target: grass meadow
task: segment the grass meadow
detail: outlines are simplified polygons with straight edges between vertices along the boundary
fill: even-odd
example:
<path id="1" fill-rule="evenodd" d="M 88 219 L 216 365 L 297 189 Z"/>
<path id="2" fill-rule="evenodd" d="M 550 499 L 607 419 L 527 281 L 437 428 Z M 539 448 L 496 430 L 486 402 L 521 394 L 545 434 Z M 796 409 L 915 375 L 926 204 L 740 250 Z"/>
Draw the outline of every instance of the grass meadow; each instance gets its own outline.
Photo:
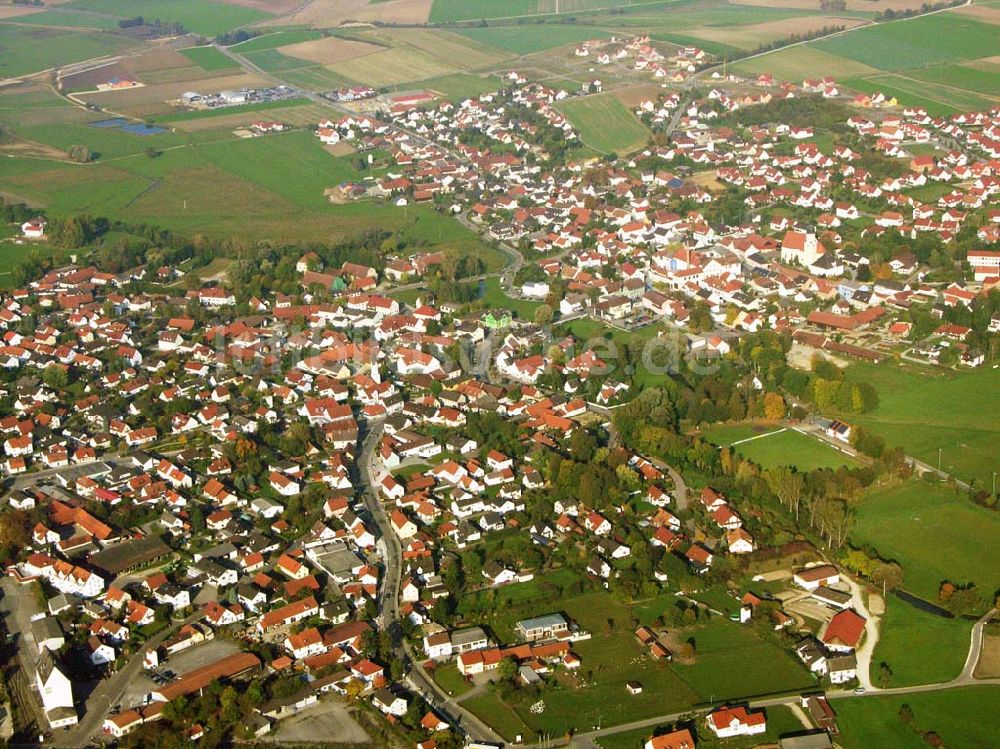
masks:
<path id="1" fill-rule="evenodd" d="M 912 480 L 901 484 L 868 491 L 857 504 L 855 526 L 849 538 L 854 546 L 871 546 L 884 558 L 896 561 L 903 567 L 905 589 L 930 600 L 936 600 L 940 582 L 948 580 L 959 585 L 973 581 L 989 601 L 1000 584 L 1000 546 L 996 545 L 997 516 L 993 511 L 981 507 L 943 485 Z"/>
<path id="2" fill-rule="evenodd" d="M 203 70 L 210 71 L 221 70 L 240 67 L 236 62 L 214 47 L 210 46 L 203 46 L 201 47 L 193 47 L 181 50 L 180 52 Z"/>
<path id="3" fill-rule="evenodd" d="M 602 94 L 564 101 L 557 106 L 575 128 L 584 144 L 602 153 L 626 154 L 645 145 L 649 137 L 649 131 L 619 99 L 612 94 Z"/>
<path id="4" fill-rule="evenodd" d="M 846 379 L 870 382 L 879 392 L 880 404 L 874 411 L 861 415 L 843 415 L 850 423 L 860 425 L 882 435 L 889 445 L 902 447 L 907 453 L 936 466 L 941 449 L 941 467 L 964 481 L 974 479 L 989 488 L 993 470 L 1000 470 L 1000 453 L 997 449 L 1000 427 L 996 414 L 1000 413 L 1000 371 L 986 368 L 958 373 L 921 367 L 884 364 L 854 364 L 847 370 Z"/>
<path id="5" fill-rule="evenodd" d="M 239 5 L 208 0 L 72 0 L 60 7 L 68 9 L 82 10 L 125 19 L 141 16 L 148 21 L 157 19 L 165 23 L 180 23 L 189 32 L 206 35 L 215 35 L 248 24 L 270 18 L 271 14 Z"/>
<path id="6" fill-rule="evenodd" d="M 833 704 L 841 731 L 837 742 L 845 749 L 869 749 L 873 747 L 891 747 L 895 749 L 926 749 L 928 743 L 912 728 L 899 719 L 900 707 L 908 705 L 913 714 L 913 726 L 922 731 L 935 731 L 948 749 L 989 749 L 996 746 L 997 728 L 995 717 L 995 707 L 1000 701 L 1000 686 L 971 686 L 961 688 L 923 693 L 893 696 L 868 695 L 863 698 L 838 700 Z"/>
<path id="7" fill-rule="evenodd" d="M 898 687 L 950 681 L 959 675 L 962 670 L 969 647 L 972 622 L 960 618 L 948 619 L 922 611 L 891 595 L 886 598 L 886 612 L 880 623 L 880 637 L 873 656 L 872 678 L 878 681 L 881 663 L 886 663 L 892 671 L 887 686 Z"/>

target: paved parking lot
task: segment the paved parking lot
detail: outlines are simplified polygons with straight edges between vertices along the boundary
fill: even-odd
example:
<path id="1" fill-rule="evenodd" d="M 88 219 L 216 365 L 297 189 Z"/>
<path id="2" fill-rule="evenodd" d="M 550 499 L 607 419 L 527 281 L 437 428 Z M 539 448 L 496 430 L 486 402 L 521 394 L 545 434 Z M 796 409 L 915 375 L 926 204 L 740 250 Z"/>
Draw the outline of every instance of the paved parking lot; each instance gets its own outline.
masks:
<path id="1" fill-rule="evenodd" d="M 324 698 L 316 705 L 294 716 L 281 721 L 271 733 L 262 737 L 261 741 L 277 743 L 368 743 L 369 738 L 365 731 L 351 716 L 345 705 L 328 696 Z"/>

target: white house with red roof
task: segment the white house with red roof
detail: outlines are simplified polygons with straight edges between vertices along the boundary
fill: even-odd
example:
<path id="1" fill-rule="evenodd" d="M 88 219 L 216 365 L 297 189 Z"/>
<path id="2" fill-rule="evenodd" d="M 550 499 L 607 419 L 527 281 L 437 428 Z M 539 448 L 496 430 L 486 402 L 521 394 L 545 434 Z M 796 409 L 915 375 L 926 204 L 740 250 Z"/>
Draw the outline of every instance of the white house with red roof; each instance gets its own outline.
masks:
<path id="1" fill-rule="evenodd" d="M 719 738 L 728 738 L 761 734 L 766 732 L 766 716 L 763 710 L 748 711 L 744 706 L 732 708 L 726 707 L 720 708 L 708 714 L 706 718 L 706 726 Z"/>

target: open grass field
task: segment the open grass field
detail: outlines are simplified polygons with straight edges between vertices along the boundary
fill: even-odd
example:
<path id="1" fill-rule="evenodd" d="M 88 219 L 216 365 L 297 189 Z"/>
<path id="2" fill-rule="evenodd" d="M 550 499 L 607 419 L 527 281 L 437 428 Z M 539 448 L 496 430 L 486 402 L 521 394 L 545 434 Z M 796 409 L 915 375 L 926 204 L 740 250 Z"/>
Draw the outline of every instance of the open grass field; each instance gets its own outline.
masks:
<path id="1" fill-rule="evenodd" d="M 134 42 L 121 36 L 100 32 L 88 33 L 62 29 L 50 29 L 30 27 L 0 26 L 0 78 L 15 77 L 43 71 L 58 65 L 64 65 L 120 52 Z"/>
<path id="2" fill-rule="evenodd" d="M 454 664 L 450 663 L 436 667 L 433 674 L 435 682 L 449 694 L 460 697 L 469 691 L 471 687 Z"/>
<path id="3" fill-rule="evenodd" d="M 396 47 L 384 50 L 329 66 L 330 70 L 336 74 L 374 87 L 387 86 L 451 74 L 460 71 L 460 67 L 446 63 L 426 52 L 413 48 Z"/>
<path id="4" fill-rule="evenodd" d="M 783 50 L 733 65 L 735 69 L 744 74 L 772 73 L 777 79 L 801 83 L 804 78 L 813 77 L 825 73 L 839 79 L 850 77 L 861 77 L 878 73 L 877 69 L 862 63 L 819 50 L 809 44 Z"/>
<path id="5" fill-rule="evenodd" d="M 649 137 L 649 131 L 621 101 L 612 94 L 601 94 L 582 98 L 566 100 L 557 106 L 577 131 L 582 142 L 588 146 L 602 153 L 626 154 L 645 145 Z"/>
<path id="6" fill-rule="evenodd" d="M 753 632 L 726 619 L 714 618 L 711 622 L 690 632 L 684 631 L 684 638 L 693 637 L 696 643 L 696 662 L 691 665 L 674 664 L 671 668 L 704 700 L 734 700 L 756 695 L 807 689 L 815 685 L 815 680 L 792 655 L 775 644 L 758 638 Z"/>
<path id="7" fill-rule="evenodd" d="M 270 13 L 234 4 L 204 0 L 71 0 L 63 8 L 84 10 L 119 18 L 131 18 L 142 15 L 146 20 L 159 19 L 163 22 L 174 22 L 182 24 L 187 31 L 207 35 L 215 35 L 235 28 L 271 17 Z"/>
<path id="8" fill-rule="evenodd" d="M 411 25 L 426 24 L 433 0 L 384 0 L 380 2 L 369 2 L 369 0 L 318 0 L 314 2 L 299 5 L 295 11 L 282 19 L 284 23 L 298 25 L 307 25 L 319 28 L 330 28 L 338 26 L 345 21 Z"/>
<path id="9" fill-rule="evenodd" d="M 918 69 L 908 72 L 908 76 L 924 82 L 939 84 L 950 87 L 956 87 L 969 91 L 976 91 L 982 94 L 1000 97 L 1000 63 L 985 61 L 972 61 L 959 64 L 947 64 Z"/>
<path id="10" fill-rule="evenodd" d="M 241 54 L 292 45 L 322 38 L 324 34 L 320 31 L 311 29 L 302 29 L 304 30 L 283 31 L 264 34 L 232 46 L 232 51 Z"/>
<path id="11" fill-rule="evenodd" d="M 16 17 L 10 20 L 16 23 L 42 26 L 107 30 L 114 30 L 118 28 L 118 21 L 112 18 L 84 13 L 71 10 L 53 9 Z"/>
<path id="12" fill-rule="evenodd" d="M 219 113 L 215 116 L 174 121 L 170 123 L 172 128 L 191 133 L 209 130 L 232 129 L 248 126 L 261 119 L 260 110 L 250 109 L 245 111 L 243 107 L 236 107 L 229 113 Z M 312 103 L 307 100 L 292 100 L 289 106 L 267 109 L 266 119 L 278 121 L 292 127 L 308 127 L 314 125 L 323 118 L 329 116 L 329 109 L 321 105 Z M 218 139 L 219 133 L 213 133 L 213 139 Z"/>
<path id="13" fill-rule="evenodd" d="M 840 83 L 845 89 L 866 94 L 880 92 L 889 97 L 895 97 L 901 105 L 920 106 L 933 116 L 946 116 L 960 111 L 985 110 L 995 105 L 1000 99 L 976 95 L 967 90 L 961 89 L 951 85 L 940 85 L 919 80 L 911 76 L 918 71 L 907 71 L 907 74 L 881 74 L 864 78 L 841 79 Z M 995 80 L 1000 85 L 1000 74 Z"/>
<path id="14" fill-rule="evenodd" d="M 237 63 L 217 49 L 210 46 L 205 46 L 201 47 L 194 47 L 181 50 L 181 53 L 203 70 L 212 71 L 239 67 Z"/>
<path id="15" fill-rule="evenodd" d="M 292 58 L 320 65 L 330 65 L 380 51 L 384 48 L 378 45 L 351 39 L 344 39 L 336 37 L 324 37 L 279 47 L 277 51 Z"/>
<path id="16" fill-rule="evenodd" d="M 948 619 L 924 612 L 891 595 L 886 599 L 886 612 L 880 623 L 881 630 L 879 640 L 873 655 L 872 678 L 878 683 L 881 663 L 886 663 L 892 671 L 887 686 L 897 687 L 950 681 L 961 673 L 969 647 L 972 622 L 960 618 Z"/>
<path id="17" fill-rule="evenodd" d="M 445 23 L 459 21 L 502 18 L 527 17 L 531 16 L 576 13 L 602 9 L 621 8 L 649 4 L 662 5 L 664 0 L 558 0 L 479 0 L 434 0 L 429 17 L 430 23 Z"/>
<path id="18" fill-rule="evenodd" d="M 1000 371 L 985 368 L 975 371 L 958 373 L 885 363 L 880 365 L 856 364 L 847 369 L 846 379 L 870 382 L 878 391 L 881 403 L 873 412 L 859 416 L 842 415 L 852 424 L 858 424 L 883 436 L 889 445 L 900 445 L 907 453 L 936 466 L 941 448 L 941 468 L 963 480 L 974 479 L 987 488 L 994 470 L 1000 470 L 1000 454 L 997 450 L 1000 428 L 996 415 L 1000 410 Z"/>
<path id="19" fill-rule="evenodd" d="M 499 90 L 504 85 L 502 80 L 494 76 L 482 76 L 463 73 L 454 74 L 420 81 L 419 85 L 423 88 L 440 94 L 448 99 L 455 100 L 473 97 Z"/>
<path id="20" fill-rule="evenodd" d="M 350 157 L 333 157 L 309 133 L 301 131 L 253 139 L 237 139 L 232 134 L 231 114 L 219 116 L 216 129 L 205 129 L 214 119 L 184 121 L 191 129 L 144 137 L 85 125 L 101 116 L 71 105 L 41 87 L 16 93 L 0 93 L 0 125 L 17 135 L 30 134 L 38 150 L 51 149 L 44 159 L 28 158 L 26 153 L 0 159 L 0 189 L 5 195 L 43 206 L 53 215 L 89 214 L 154 224 L 180 232 L 222 236 L 271 238 L 275 241 L 329 241 L 374 227 L 400 232 L 403 241 L 426 243 L 452 253 L 478 253 L 492 269 L 502 264 L 502 258 L 454 220 L 424 205 L 402 209 L 369 200 L 333 206 L 324 197 L 322 192 L 344 180 L 364 178 L 350 165 Z M 101 155 L 98 161 L 84 166 L 59 161 L 60 153 L 73 143 L 82 143 Z M 285 108 L 271 111 L 296 113 L 310 106 L 289 108 L 284 101 Z M 154 159 L 144 154 L 149 146 L 162 152 Z"/>
<path id="21" fill-rule="evenodd" d="M 989 57 L 996 54 L 998 27 L 989 8 L 978 8 L 974 14 L 964 8 L 928 16 L 871 25 L 841 35 L 769 54 L 738 64 L 736 69 L 749 74 L 768 72 L 783 80 L 796 81 L 819 75 L 834 75 L 846 91 L 870 94 L 878 91 L 897 100 L 901 105 L 924 107 L 930 114 L 944 116 L 960 111 L 985 110 L 1000 103 L 1000 65 Z"/>
<path id="22" fill-rule="evenodd" d="M 511 57 L 508 51 L 485 44 L 480 40 L 471 40 L 463 35 L 449 31 L 425 29 L 385 29 L 366 32 L 360 37 L 381 44 L 399 48 L 411 48 L 430 55 L 446 64 L 469 70 L 494 66 Z"/>
<path id="23" fill-rule="evenodd" d="M 606 36 L 606 32 L 589 26 L 560 24 L 529 24 L 517 26 L 500 26 L 462 29 L 458 33 L 474 41 L 521 55 L 526 55 L 568 45 L 575 45 L 592 39 Z"/>
<path id="24" fill-rule="evenodd" d="M 793 466 L 803 472 L 821 468 L 835 469 L 845 465 L 853 467 L 860 465 L 857 461 L 825 442 L 790 428 L 779 428 L 763 433 L 755 432 L 750 426 L 738 425 L 733 427 L 723 426 L 706 429 L 702 436 L 712 442 L 721 446 L 739 442 L 733 449 L 738 453 L 766 468 L 784 465 Z"/>
<path id="25" fill-rule="evenodd" d="M 872 26 L 833 38 L 816 42 L 813 46 L 822 51 L 861 62 L 882 70 L 903 70 L 932 64 L 984 57 L 997 53 L 997 28 L 954 13 L 941 13 L 935 15 Z"/>
<path id="26" fill-rule="evenodd" d="M 891 747 L 895 749 L 925 749 L 928 745 L 924 739 L 899 719 L 899 709 L 904 704 L 909 705 L 914 717 L 914 725 L 923 731 L 935 731 L 948 749 L 989 749 L 996 746 L 997 726 L 994 717 L 995 706 L 1000 700 L 1000 686 L 973 686 L 956 689 L 896 696 L 868 696 L 858 699 L 837 700 L 834 704 L 841 732 L 837 742 L 846 749 L 870 749 L 874 747 Z"/>
<path id="27" fill-rule="evenodd" d="M 893 487 L 872 490 L 862 497 L 856 508 L 856 524 L 849 540 L 856 546 L 869 545 L 885 558 L 899 562 L 903 568 L 905 589 L 930 600 L 936 600 L 940 582 L 949 580 L 957 584 L 975 582 L 980 591 L 989 601 L 1000 584 L 1000 548 L 995 541 L 1000 520 L 994 512 L 978 506 L 944 486 L 913 480 Z"/>

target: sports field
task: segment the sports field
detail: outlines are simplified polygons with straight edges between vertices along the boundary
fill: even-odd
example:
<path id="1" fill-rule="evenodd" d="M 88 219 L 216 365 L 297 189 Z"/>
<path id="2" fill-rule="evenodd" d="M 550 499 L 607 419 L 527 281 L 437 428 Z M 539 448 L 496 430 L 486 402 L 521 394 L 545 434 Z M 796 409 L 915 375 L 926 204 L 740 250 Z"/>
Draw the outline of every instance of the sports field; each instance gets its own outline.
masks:
<path id="1" fill-rule="evenodd" d="M 570 122 L 584 144 L 602 153 L 626 154 L 645 145 L 650 135 L 649 131 L 619 99 L 612 94 L 601 94 L 563 101 L 557 107 Z"/>
<path id="2" fill-rule="evenodd" d="M 747 425 L 711 427 L 703 431 L 702 436 L 715 444 L 722 446 L 733 445 L 733 449 L 739 454 L 766 468 L 784 465 L 793 466 L 804 472 L 820 468 L 835 469 L 845 465 L 853 467 L 859 465 L 856 460 L 823 441 L 791 429 L 777 427 L 769 431 L 759 432 Z"/>
<path id="3" fill-rule="evenodd" d="M 1000 519 L 993 511 L 977 506 L 968 499 L 943 485 L 912 480 L 902 484 L 886 488 L 878 488 L 865 494 L 856 505 L 855 526 L 850 537 L 852 544 L 859 546 L 870 545 L 884 558 L 896 561 L 903 566 L 905 589 L 930 600 L 936 600 L 940 583 L 946 580 L 959 584 L 973 582 L 989 601 L 1000 584 L 1000 546 L 996 542 Z"/>

